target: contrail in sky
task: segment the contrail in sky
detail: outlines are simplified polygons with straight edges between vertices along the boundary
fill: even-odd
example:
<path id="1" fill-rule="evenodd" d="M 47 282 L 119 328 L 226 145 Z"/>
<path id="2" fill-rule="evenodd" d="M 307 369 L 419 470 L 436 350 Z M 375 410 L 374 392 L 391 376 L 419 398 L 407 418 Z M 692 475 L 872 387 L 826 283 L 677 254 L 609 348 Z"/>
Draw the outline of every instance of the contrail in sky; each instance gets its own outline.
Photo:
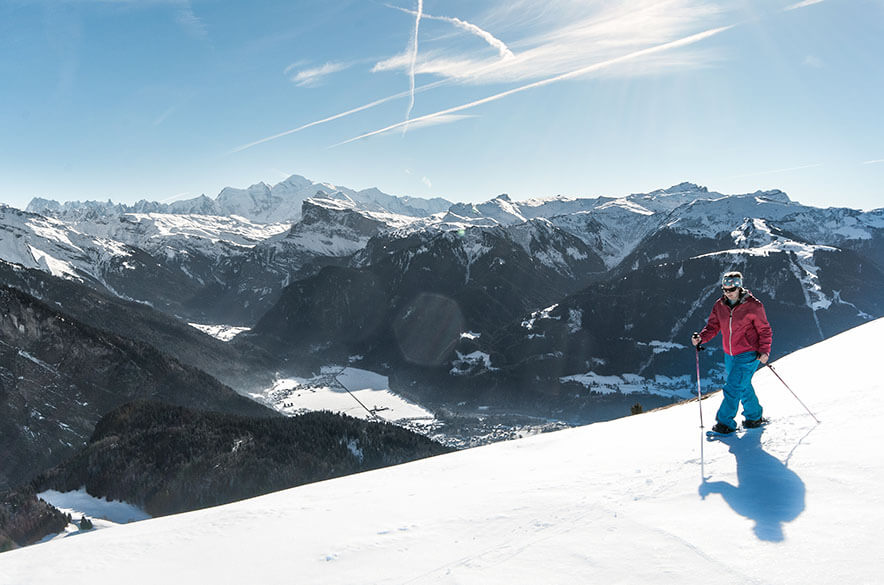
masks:
<path id="1" fill-rule="evenodd" d="M 412 99 L 409 113 L 413 106 L 414 93 L 425 91 L 446 84 L 455 83 L 454 79 L 449 78 L 430 83 L 426 85 L 407 90 L 319 120 L 242 145 L 230 151 L 231 154 L 243 151 L 264 143 L 299 132 L 306 129 L 342 118 L 377 106 L 392 100 L 408 96 Z M 625 60 L 644 55 L 644 52 L 640 51 L 626 56 L 598 64 L 569 73 L 558 76 L 519 88 L 490 97 L 481 102 L 497 100 L 507 95 L 570 77 L 615 64 L 621 60 Z M 409 122 L 406 122 L 383 130 L 361 136 L 346 142 L 350 142 L 397 127 L 403 126 Z M 512 54 L 507 47 L 504 51 L 501 47 L 507 46 L 501 41 L 499 46 L 491 42 L 501 54 L 507 53 Z M 657 48 L 653 47 L 644 51 L 654 52 L 675 46 L 670 43 Z M 417 16 L 417 12 L 394 6 L 388 5 L 392 8 Z M 450 17 L 437 17 L 429 15 L 421 14 L 421 18 L 448 20 Z M 481 68 L 476 72 L 496 67 L 501 62 L 497 62 Z M 458 19 L 451 19 L 452 22 L 456 20 L 479 30 L 484 30 L 479 27 Z M 716 34 L 725 29 L 713 29 L 709 36 Z M 458 109 L 465 109 L 479 104 L 475 103 L 460 107 Z M 429 116 L 443 115 L 449 111 L 445 110 Z M 489 38 L 495 38 L 490 33 L 486 33 Z M 336 146 L 347 143 L 343 142 L 332 146 Z M 672 43 L 680 43 L 683 41 L 675 41 Z"/>
<path id="2" fill-rule="evenodd" d="M 436 16 L 428 14 L 422 14 L 423 19 L 437 20 L 450 23 L 463 30 L 482 38 L 487 44 L 496 49 L 502 58 L 507 58 L 515 56 L 505 43 L 489 32 L 474 24 L 455 17 L 440 16 Z M 417 15 L 414 11 L 387 4 L 388 7 L 410 14 Z"/>
<path id="3" fill-rule="evenodd" d="M 230 151 L 231 154 L 243 151 L 253 147 L 303 130 L 318 125 L 357 113 L 364 110 L 372 108 L 383 103 L 410 95 L 414 92 L 421 92 L 444 84 L 451 83 L 450 79 L 441 80 L 422 86 L 418 87 L 411 91 L 404 91 L 337 114 L 318 120 L 303 125 L 271 136 L 266 137 L 250 143 L 242 145 Z"/>
<path id="4" fill-rule="evenodd" d="M 478 36 L 487 42 L 491 46 L 497 50 L 502 58 L 509 58 L 514 56 L 512 52 L 503 41 L 499 40 L 490 33 L 471 23 L 454 17 L 434 17 L 432 18 L 449 22 L 462 29 Z"/>
<path id="5" fill-rule="evenodd" d="M 423 10 L 423 0 L 418 0 L 418 6 L 416 14 L 413 35 L 413 39 L 409 72 L 410 92 L 409 106 L 407 110 L 403 128 L 403 134 L 407 131 L 407 127 L 411 113 L 413 109 L 415 100 L 414 98 L 415 90 L 415 73 L 418 50 L 418 32 Z"/>
<path id="6" fill-rule="evenodd" d="M 409 110 L 413 107 L 413 93 L 424 91 L 445 84 L 452 83 L 452 79 L 445 79 L 376 100 L 367 104 L 318 120 L 311 122 L 295 128 L 242 145 L 232 150 L 231 153 L 237 153 L 267 142 L 325 123 L 363 111 L 393 100 L 408 96 L 412 98 L 412 105 Z M 471 23 L 457 18 L 437 16 L 422 14 L 421 17 L 449 22 L 484 39 L 487 43 L 498 51 L 502 58 L 512 57 L 513 53 L 505 43 L 483 29 Z M 389 7 L 417 16 L 417 12 L 388 4 Z"/>
<path id="7" fill-rule="evenodd" d="M 645 56 L 698 42 L 734 27 L 734 24 L 722 27 L 710 29 L 693 35 L 637 51 L 618 57 L 590 65 L 568 72 L 515 88 L 465 104 L 415 118 L 413 122 L 418 122 L 468 109 L 499 100 L 505 97 L 531 89 L 574 78 L 615 65 Z M 410 120 L 406 120 L 344 141 L 330 146 L 334 147 L 346 144 L 379 134 L 407 125 Z"/>
<path id="8" fill-rule="evenodd" d="M 801 1 L 786 7 L 783 11 L 789 11 L 798 9 L 810 6 L 816 4 L 822 3 L 825 0 L 803 0 Z"/>

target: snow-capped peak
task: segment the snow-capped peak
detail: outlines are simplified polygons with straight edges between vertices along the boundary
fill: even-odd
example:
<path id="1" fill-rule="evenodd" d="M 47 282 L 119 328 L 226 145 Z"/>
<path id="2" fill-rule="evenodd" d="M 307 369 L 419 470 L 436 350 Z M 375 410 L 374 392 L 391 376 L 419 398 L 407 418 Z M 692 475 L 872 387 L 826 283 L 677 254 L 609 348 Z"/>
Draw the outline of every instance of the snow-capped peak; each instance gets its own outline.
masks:
<path id="1" fill-rule="evenodd" d="M 628 198 L 619 198 L 600 205 L 597 209 L 601 211 L 607 210 L 613 208 L 620 208 L 630 212 L 642 215 L 652 215 L 655 213 L 646 207 Z"/>
<path id="2" fill-rule="evenodd" d="M 268 223 L 296 221 L 300 216 L 301 206 L 305 200 L 318 194 L 325 197 L 349 199 L 369 210 L 418 217 L 422 217 L 447 210 L 451 203 L 443 199 L 423 199 L 412 197 L 397 197 L 386 194 L 375 188 L 358 191 L 324 182 L 314 182 L 300 175 L 293 175 L 272 186 L 261 181 L 246 188 L 225 187 L 214 200 L 203 195 L 197 198 L 166 204 L 142 201 L 132 205 L 115 204 L 111 202 L 79 201 L 60 203 L 42 198 L 34 198 L 27 207 L 30 212 L 54 215 L 62 214 L 71 219 L 78 219 L 85 215 L 115 215 L 123 213 L 164 213 L 226 215 L 237 215 L 253 221 Z"/>

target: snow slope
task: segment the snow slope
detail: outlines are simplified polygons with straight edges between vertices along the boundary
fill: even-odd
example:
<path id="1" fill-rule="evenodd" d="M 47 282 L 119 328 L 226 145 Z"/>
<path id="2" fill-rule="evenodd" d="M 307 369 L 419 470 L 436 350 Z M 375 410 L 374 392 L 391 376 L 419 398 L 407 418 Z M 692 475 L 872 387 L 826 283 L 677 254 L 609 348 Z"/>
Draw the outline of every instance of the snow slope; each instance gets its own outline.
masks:
<path id="1" fill-rule="evenodd" d="M 879 453 L 884 415 L 874 408 L 884 388 L 875 358 L 884 332 L 884 320 L 878 320 L 776 361 L 775 368 L 823 422 L 817 424 L 766 368 L 756 375 L 756 386 L 772 425 L 723 442 L 705 442 L 699 427 L 696 401 L 623 419 L 465 451 L 395 467 L 301 487 L 213 509 L 144 521 L 0 554 L 0 584 L 150 584 L 171 579 L 176 583 L 445 584 L 701 583 L 734 584 L 880 583 L 880 541 L 884 533 L 884 465 Z M 708 426 L 720 399 L 715 395 L 701 403 Z M 692 369 L 694 355 L 685 349 L 685 368 Z"/>

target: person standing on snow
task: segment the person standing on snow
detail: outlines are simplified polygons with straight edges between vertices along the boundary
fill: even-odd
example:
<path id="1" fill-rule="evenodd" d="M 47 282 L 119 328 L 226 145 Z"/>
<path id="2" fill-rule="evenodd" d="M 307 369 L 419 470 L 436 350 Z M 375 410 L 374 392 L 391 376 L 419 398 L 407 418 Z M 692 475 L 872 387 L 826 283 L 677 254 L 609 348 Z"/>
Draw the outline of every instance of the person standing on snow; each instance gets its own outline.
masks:
<path id="1" fill-rule="evenodd" d="M 721 332 L 725 356 L 724 361 L 726 382 L 723 388 L 723 399 L 716 416 L 716 424 L 712 427 L 713 432 L 724 434 L 735 432 L 737 425 L 735 420 L 739 404 L 743 405 L 744 428 L 755 428 L 767 422 L 762 416 L 762 409 L 751 382 L 752 377 L 758 366 L 768 362 L 772 341 L 772 330 L 766 316 L 763 304 L 748 291 L 743 288 L 743 278 L 741 272 L 727 272 L 722 279 L 723 296 L 715 303 L 705 326 L 699 333 L 694 333 L 691 340 L 694 346 L 708 342 Z"/>

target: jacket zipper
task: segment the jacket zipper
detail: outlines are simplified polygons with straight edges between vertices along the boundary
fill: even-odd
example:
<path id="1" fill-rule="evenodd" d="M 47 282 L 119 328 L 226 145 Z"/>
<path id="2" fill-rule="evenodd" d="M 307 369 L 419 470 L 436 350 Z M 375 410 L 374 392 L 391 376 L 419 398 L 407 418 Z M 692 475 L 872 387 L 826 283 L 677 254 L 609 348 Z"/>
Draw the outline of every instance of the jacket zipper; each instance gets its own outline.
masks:
<path id="1" fill-rule="evenodd" d="M 732 327 L 733 315 L 736 305 L 730 309 L 729 324 L 729 332 L 728 341 L 729 349 L 728 353 L 733 356 L 732 349 L 732 333 L 733 335 Z"/>

